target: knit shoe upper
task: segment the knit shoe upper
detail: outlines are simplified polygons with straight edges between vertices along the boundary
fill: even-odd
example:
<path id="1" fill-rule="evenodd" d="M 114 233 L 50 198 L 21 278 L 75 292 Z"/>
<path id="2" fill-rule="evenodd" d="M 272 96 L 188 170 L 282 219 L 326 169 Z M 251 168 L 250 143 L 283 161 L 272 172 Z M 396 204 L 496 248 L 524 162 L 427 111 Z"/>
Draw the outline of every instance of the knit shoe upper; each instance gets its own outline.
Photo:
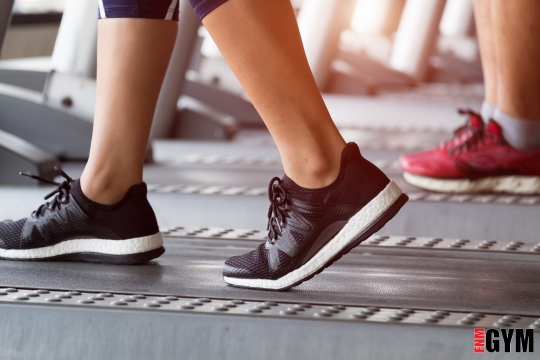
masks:
<path id="1" fill-rule="evenodd" d="M 223 273 L 225 277 L 249 279 L 277 279 L 303 266 L 330 240 L 339 232 L 352 216 L 357 213 L 388 186 L 390 180 L 375 166 L 361 156 L 358 146 L 350 142 L 343 150 L 339 175 L 333 183 L 325 187 L 317 189 L 302 188 L 285 175 L 282 180 L 275 178 L 270 182 L 269 191 L 270 208 L 268 214 L 268 235 L 266 243 L 261 244 L 254 250 L 246 254 L 232 257 L 225 262 Z"/>
<path id="2" fill-rule="evenodd" d="M 72 260 L 93 260 L 107 262 L 107 255 L 112 260 L 128 263 L 135 258 L 134 254 L 152 251 L 162 247 L 162 238 L 152 209 L 146 198 L 147 189 L 144 183 L 131 187 L 121 201 L 113 205 L 101 205 L 91 201 L 82 192 L 79 180 L 73 180 L 60 170 L 56 170 L 66 179 L 62 183 L 56 183 L 33 177 L 58 186 L 46 199 L 54 196 L 53 200 L 42 205 L 28 217 L 14 222 L 0 224 L 0 258 L 25 260 L 45 259 L 61 257 Z M 85 253 L 94 254 L 85 259 Z M 159 251 L 154 251 L 154 255 Z"/>

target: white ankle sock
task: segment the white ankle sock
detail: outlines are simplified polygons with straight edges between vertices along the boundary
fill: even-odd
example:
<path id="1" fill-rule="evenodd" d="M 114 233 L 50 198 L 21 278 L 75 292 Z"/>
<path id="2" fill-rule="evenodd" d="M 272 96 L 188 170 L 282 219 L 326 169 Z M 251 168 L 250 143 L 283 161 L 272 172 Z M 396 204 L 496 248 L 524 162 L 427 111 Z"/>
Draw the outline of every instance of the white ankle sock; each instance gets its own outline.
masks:
<path id="1" fill-rule="evenodd" d="M 497 108 L 494 113 L 493 118 L 501 127 L 503 131 L 503 135 L 508 143 L 514 148 L 522 150 L 529 150 L 534 149 L 540 146 L 540 121 L 527 120 L 513 117 L 501 111 Z"/>
<path id="2" fill-rule="evenodd" d="M 481 116 L 485 123 L 487 123 L 493 118 L 496 108 L 496 106 L 486 101 L 484 101 L 482 105 L 481 112 Z"/>

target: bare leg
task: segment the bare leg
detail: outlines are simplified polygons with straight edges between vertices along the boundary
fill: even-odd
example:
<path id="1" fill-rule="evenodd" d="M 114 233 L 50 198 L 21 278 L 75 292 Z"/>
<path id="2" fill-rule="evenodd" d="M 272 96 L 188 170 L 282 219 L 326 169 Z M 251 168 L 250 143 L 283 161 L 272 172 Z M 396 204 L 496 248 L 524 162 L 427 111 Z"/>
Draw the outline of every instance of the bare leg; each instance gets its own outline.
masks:
<path id="1" fill-rule="evenodd" d="M 132 185 L 141 183 L 144 157 L 156 103 L 174 45 L 178 26 L 176 22 L 150 19 L 102 19 L 98 25 L 98 62 L 96 107 L 90 157 L 81 179 L 81 186 L 86 196 L 97 203 L 110 204 L 118 202 Z"/>
<path id="2" fill-rule="evenodd" d="M 496 54 L 495 49 L 494 28 L 492 20 L 491 7 L 491 0 L 474 0 L 474 6 L 476 27 L 478 35 L 484 79 L 485 91 L 485 95 L 484 100 L 488 103 L 497 106 L 498 94 L 498 83 Z"/>
<path id="3" fill-rule="evenodd" d="M 258 1 L 250 0 L 230 0 L 213 11 L 202 20 L 265 122 L 278 146 L 284 165 L 286 174 L 302 187 L 313 188 L 322 187 L 331 183 L 336 179 L 340 165 L 340 156 L 345 144 L 331 118 L 311 73 L 303 48 L 293 9 L 289 0 Z"/>
<path id="4" fill-rule="evenodd" d="M 497 106 L 503 112 L 515 118 L 534 120 L 540 120 L 540 48 L 539 44 L 540 34 L 540 1 L 534 0 L 495 0 L 490 1 L 492 8 L 492 20 L 493 18 L 498 70 L 498 97 Z"/>

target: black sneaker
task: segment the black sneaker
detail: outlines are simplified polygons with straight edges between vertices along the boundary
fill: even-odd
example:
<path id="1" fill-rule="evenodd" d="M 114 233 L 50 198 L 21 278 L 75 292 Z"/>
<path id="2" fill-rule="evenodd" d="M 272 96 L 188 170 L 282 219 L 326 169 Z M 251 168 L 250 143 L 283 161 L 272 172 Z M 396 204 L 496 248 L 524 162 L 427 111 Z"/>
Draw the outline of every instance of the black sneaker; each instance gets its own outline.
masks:
<path id="1" fill-rule="evenodd" d="M 267 242 L 262 244 L 255 250 L 243 255 L 229 258 L 225 263 L 223 271 L 224 279 L 228 284 L 240 287 L 270 290 L 286 290 L 297 285 L 319 273 L 370 236 L 393 218 L 408 199 L 398 186 L 373 164 L 363 158 L 357 145 L 350 142 L 342 152 L 340 173 L 332 184 L 320 189 L 308 189 L 300 187 L 285 175 L 282 180 L 273 177 L 269 187 L 269 198 L 271 203 L 268 214 L 268 235 Z"/>
<path id="2" fill-rule="evenodd" d="M 121 201 L 111 206 L 98 204 L 86 198 L 81 189 L 79 180 L 73 180 L 61 170 L 54 168 L 66 180 L 61 183 L 52 182 L 32 175 L 25 175 L 58 187 L 44 199 L 55 196 L 53 200 L 42 205 L 27 218 L 15 222 L 0 224 L 0 258 L 12 260 L 69 260 L 121 264 L 143 263 L 164 254 L 163 239 L 158 227 L 155 215 L 146 197 L 147 189 L 145 183 L 132 186 Z"/>

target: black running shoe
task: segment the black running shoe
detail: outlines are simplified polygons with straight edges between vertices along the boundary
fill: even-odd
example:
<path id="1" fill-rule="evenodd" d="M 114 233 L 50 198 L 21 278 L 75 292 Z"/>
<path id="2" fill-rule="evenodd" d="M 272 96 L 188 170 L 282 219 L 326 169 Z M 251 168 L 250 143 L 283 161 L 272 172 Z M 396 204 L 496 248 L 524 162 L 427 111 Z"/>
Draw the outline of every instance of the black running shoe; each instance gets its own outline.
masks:
<path id="1" fill-rule="evenodd" d="M 398 186 L 373 164 L 363 158 L 357 145 L 350 142 L 342 152 L 340 173 L 332 184 L 320 189 L 308 189 L 300 187 L 285 175 L 282 180 L 273 177 L 269 187 L 269 198 L 271 203 L 268 214 L 268 235 L 267 242 L 262 244 L 255 250 L 243 255 L 229 258 L 225 263 L 223 271 L 224 279 L 228 284 L 240 287 L 270 290 L 286 290 L 297 285 L 319 273 L 381 228 L 387 222 L 392 219 L 408 199 Z"/>
<path id="2" fill-rule="evenodd" d="M 73 180 L 60 169 L 54 169 L 67 180 L 60 183 L 53 182 L 31 175 L 25 175 L 58 187 L 44 199 L 55 196 L 53 200 L 42 205 L 27 218 L 15 222 L 0 224 L 0 258 L 12 260 L 68 260 L 123 264 L 143 263 L 160 256 L 164 253 L 163 240 L 157 224 L 156 217 L 146 197 L 147 189 L 144 183 L 132 186 L 121 201 L 111 206 L 98 204 L 86 198 L 81 189 L 79 180 Z"/>

